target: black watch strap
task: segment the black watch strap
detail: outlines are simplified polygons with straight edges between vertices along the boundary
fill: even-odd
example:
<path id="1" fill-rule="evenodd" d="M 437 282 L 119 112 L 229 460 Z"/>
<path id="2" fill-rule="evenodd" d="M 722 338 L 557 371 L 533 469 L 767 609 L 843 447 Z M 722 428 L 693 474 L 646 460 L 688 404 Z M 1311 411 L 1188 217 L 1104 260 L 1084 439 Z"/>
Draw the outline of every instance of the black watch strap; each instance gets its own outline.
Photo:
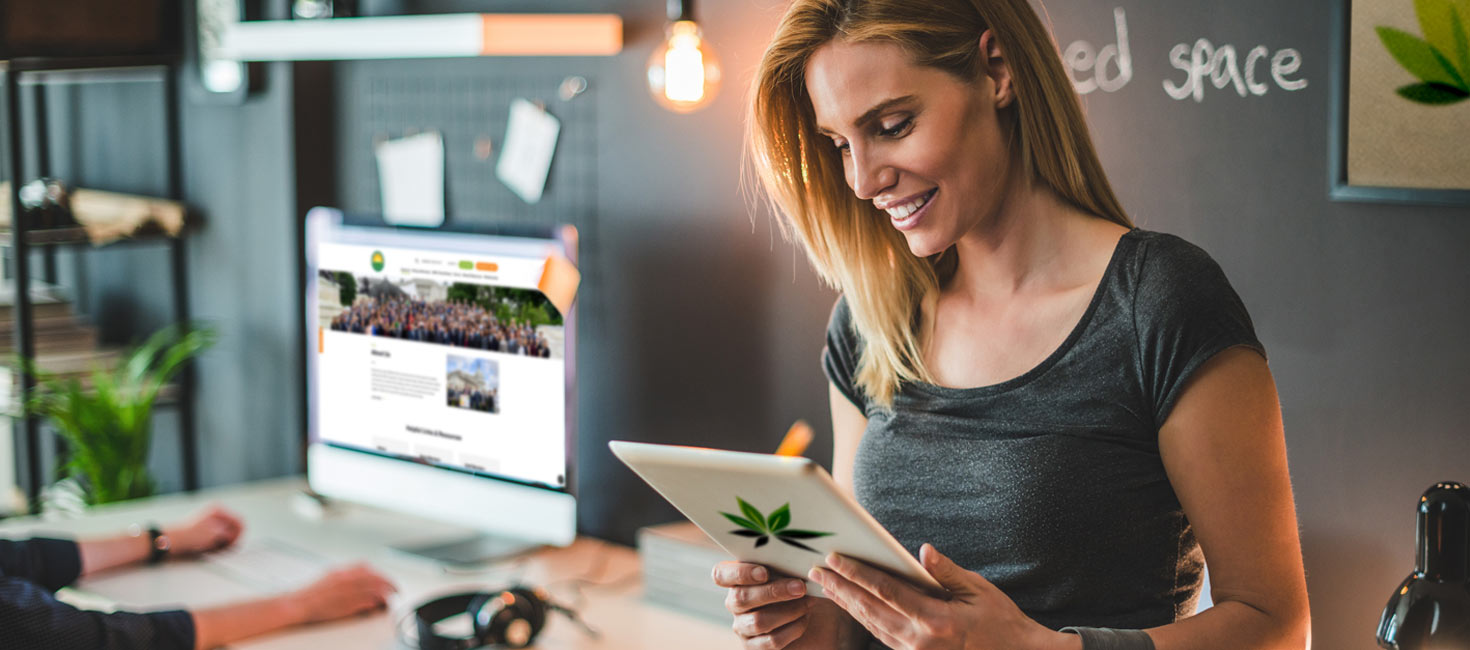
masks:
<path id="1" fill-rule="evenodd" d="M 150 550 L 147 562 L 150 564 L 157 564 L 163 561 L 167 556 L 171 548 L 171 539 L 156 525 L 149 525 L 148 532 L 150 543 Z"/>

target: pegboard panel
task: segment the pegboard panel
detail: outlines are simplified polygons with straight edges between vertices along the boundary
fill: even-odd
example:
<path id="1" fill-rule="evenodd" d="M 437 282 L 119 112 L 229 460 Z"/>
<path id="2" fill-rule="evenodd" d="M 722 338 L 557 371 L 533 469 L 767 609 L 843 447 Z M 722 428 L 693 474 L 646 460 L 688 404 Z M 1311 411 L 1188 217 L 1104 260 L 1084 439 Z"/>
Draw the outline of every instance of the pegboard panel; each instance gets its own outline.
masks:
<path id="1" fill-rule="evenodd" d="M 557 92 L 569 73 L 517 71 L 509 73 L 503 60 L 476 59 L 441 61 L 386 61 L 342 63 L 335 70 L 337 113 L 336 133 L 338 197 L 344 211 L 363 214 L 381 214 L 381 193 L 374 143 L 429 131 L 441 133 L 445 150 L 445 191 L 447 223 L 505 222 L 546 224 L 571 223 L 586 231 L 596 207 L 596 82 L 590 75 L 577 73 L 588 80 L 586 91 L 570 100 L 561 100 Z M 504 145 L 510 104 L 517 97 L 540 103 L 562 123 L 543 198 L 536 204 L 527 204 L 494 175 L 495 164 Z M 485 140 L 490 141 L 490 155 L 481 158 Z"/>

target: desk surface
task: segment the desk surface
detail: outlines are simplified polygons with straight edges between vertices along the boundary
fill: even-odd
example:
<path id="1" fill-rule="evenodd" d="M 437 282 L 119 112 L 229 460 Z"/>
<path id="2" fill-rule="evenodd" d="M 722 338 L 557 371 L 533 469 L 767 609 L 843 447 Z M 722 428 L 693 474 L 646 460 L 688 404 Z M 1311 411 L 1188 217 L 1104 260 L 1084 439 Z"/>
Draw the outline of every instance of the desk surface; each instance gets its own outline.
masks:
<path id="1" fill-rule="evenodd" d="M 117 533 L 133 522 L 171 522 L 190 516 L 209 503 L 220 502 L 241 516 L 247 524 L 240 543 L 244 548 L 277 541 L 311 551 L 336 564 L 367 562 L 399 586 L 388 612 L 357 619 L 291 630 L 233 646 L 255 650 L 283 650 L 313 648 L 400 649 L 394 630 L 416 604 L 436 595 L 522 583 L 546 588 L 557 601 L 569 606 L 602 635 L 595 639 L 565 617 L 554 614 L 535 647 L 545 649 L 594 649 L 691 647 L 717 649 L 741 647 L 728 627 L 643 602 L 638 559 L 633 549 L 583 537 L 567 548 L 547 550 L 479 570 L 451 573 L 440 565 L 391 550 L 388 545 L 452 539 L 467 532 L 453 526 L 361 506 L 343 504 L 319 520 L 298 515 L 291 503 L 305 483 L 298 477 L 171 495 L 97 508 L 81 519 L 58 521 L 18 518 L 0 522 L 0 536 L 15 538 L 41 534 L 81 537 Z M 76 586 L 82 595 L 102 594 L 121 608 L 146 609 L 183 605 L 200 607 L 264 594 L 219 578 L 203 581 L 199 562 L 179 561 L 153 567 L 125 569 L 82 581 Z"/>

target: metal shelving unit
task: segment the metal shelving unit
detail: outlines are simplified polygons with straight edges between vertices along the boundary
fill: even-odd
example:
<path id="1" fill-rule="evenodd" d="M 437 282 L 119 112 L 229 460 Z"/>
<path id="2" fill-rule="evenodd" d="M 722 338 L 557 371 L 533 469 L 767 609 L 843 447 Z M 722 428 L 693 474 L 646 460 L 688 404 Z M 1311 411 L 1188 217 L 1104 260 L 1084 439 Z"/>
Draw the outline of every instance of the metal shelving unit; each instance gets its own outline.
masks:
<path id="1" fill-rule="evenodd" d="M 25 179 L 48 174 L 50 165 L 47 137 L 45 93 L 38 89 L 33 92 L 37 170 L 26 170 L 20 93 L 29 78 L 37 84 L 84 82 L 91 79 L 114 80 L 151 76 L 162 85 L 165 96 L 165 122 L 167 169 L 167 199 L 182 199 L 182 174 L 177 57 L 164 56 L 92 58 L 22 58 L 0 61 L 0 73 L 4 78 L 4 150 L 11 183 L 10 202 L 12 221 L 10 231 L 0 232 L 0 244 L 11 249 L 11 279 L 15 286 L 11 316 L 15 319 L 15 352 L 26 358 L 36 358 L 30 290 L 33 277 L 32 250 L 41 250 L 44 279 L 54 282 L 56 275 L 55 252 L 59 246 L 75 246 L 78 251 L 91 246 L 78 228 L 27 230 L 19 194 Z M 198 489 L 197 438 L 194 417 L 194 369 L 189 363 L 178 376 L 177 400 L 170 402 L 179 409 L 183 484 L 186 490 Z M 28 414 L 17 419 L 22 423 L 17 442 L 24 442 L 24 453 L 17 453 L 17 459 L 24 459 L 26 496 L 34 503 L 43 487 L 42 434 L 39 418 Z M 175 322 L 188 322 L 185 236 L 175 237 L 142 237 L 132 241 L 140 243 L 164 242 L 169 250 Z M 23 403 L 35 388 L 36 378 L 24 367 L 18 371 L 18 394 Z"/>

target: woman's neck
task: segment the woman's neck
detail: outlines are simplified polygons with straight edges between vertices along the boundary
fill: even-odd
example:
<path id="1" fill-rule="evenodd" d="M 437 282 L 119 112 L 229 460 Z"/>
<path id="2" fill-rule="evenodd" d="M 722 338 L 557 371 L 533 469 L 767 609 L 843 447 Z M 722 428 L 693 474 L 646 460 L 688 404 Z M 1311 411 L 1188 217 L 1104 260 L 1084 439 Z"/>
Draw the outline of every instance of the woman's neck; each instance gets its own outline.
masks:
<path id="1" fill-rule="evenodd" d="M 1030 186 L 1013 188 L 994 214 L 957 241 L 958 266 L 945 291 L 963 294 L 981 300 L 1004 299 L 1020 294 L 1064 288 L 1096 279 L 1073 263 L 1085 249 L 1088 232 L 1102 221 L 1069 205 L 1043 184 L 1034 181 Z"/>

